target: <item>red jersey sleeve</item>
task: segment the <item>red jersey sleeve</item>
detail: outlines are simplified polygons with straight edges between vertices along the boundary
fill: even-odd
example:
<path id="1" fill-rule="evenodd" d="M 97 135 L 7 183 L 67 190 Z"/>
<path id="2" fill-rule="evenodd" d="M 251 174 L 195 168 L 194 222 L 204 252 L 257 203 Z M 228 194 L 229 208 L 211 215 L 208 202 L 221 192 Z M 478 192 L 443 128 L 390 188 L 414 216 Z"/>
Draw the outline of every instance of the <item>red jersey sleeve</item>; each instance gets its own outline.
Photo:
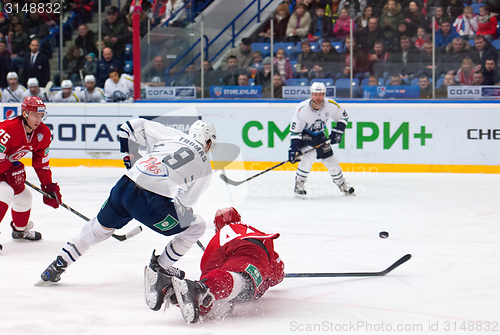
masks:
<path id="1" fill-rule="evenodd" d="M 52 176 L 49 164 L 49 148 L 51 141 L 51 134 L 49 129 L 46 125 L 42 123 L 37 129 L 34 135 L 32 135 L 36 137 L 32 140 L 36 141 L 34 149 L 32 156 L 32 165 L 36 172 L 41 184 L 43 185 L 52 184 Z"/>

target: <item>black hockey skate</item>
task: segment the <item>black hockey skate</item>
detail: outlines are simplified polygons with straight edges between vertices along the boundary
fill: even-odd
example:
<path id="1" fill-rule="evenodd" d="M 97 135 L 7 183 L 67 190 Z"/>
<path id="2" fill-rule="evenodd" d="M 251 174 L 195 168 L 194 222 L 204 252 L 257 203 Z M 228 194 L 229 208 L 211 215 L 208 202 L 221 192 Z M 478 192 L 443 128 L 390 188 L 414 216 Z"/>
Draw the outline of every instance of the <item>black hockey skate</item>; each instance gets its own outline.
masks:
<path id="1" fill-rule="evenodd" d="M 355 195 L 355 189 L 346 181 L 345 181 L 340 185 L 338 185 L 340 191 L 347 195 Z"/>
<path id="2" fill-rule="evenodd" d="M 67 267 L 67 262 L 61 257 L 63 256 L 58 256 L 55 261 L 50 264 L 47 268 L 41 275 L 41 279 L 45 282 L 57 283 L 60 279 L 61 274 L 64 273 Z"/>
<path id="3" fill-rule="evenodd" d="M 164 302 L 166 302 L 166 308 L 169 308 L 170 303 L 177 304 L 172 284 L 172 277 L 176 277 L 183 279 L 185 275 L 184 271 L 182 271 L 176 268 L 172 267 L 165 269 L 159 265 L 158 260 L 159 256 L 155 255 L 155 251 L 154 249 L 149 266 L 145 267 L 144 275 L 145 287 L 145 299 L 147 304 L 151 309 L 156 311 L 160 309 Z"/>
<path id="4" fill-rule="evenodd" d="M 34 227 L 33 221 L 29 221 L 27 225 L 25 230 L 21 231 L 17 230 L 13 222 L 10 224 L 13 230 L 12 233 L 12 238 L 15 239 L 24 239 L 32 241 L 36 241 L 41 240 L 42 236 L 39 232 L 34 231 L 30 230 Z"/>
<path id="5" fill-rule="evenodd" d="M 173 277 L 172 282 L 178 304 L 184 319 L 189 323 L 195 323 L 199 320 L 200 312 L 200 306 L 209 307 L 214 300 L 214 296 L 210 292 L 209 288 L 202 282 L 187 280 L 188 279 L 183 280 Z"/>

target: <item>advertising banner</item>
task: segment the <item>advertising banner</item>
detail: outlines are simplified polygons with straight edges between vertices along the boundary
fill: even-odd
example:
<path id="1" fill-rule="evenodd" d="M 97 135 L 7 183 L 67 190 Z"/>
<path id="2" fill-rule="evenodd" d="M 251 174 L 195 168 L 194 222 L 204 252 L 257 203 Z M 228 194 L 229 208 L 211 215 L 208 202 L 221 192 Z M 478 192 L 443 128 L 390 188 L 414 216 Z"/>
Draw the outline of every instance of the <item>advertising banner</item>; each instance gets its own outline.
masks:
<path id="1" fill-rule="evenodd" d="M 210 97 L 213 98 L 262 98 L 262 86 L 210 86 Z"/>
<path id="2" fill-rule="evenodd" d="M 450 86 L 446 89 L 448 89 L 448 98 L 463 99 L 477 99 L 481 98 L 492 99 L 500 99 L 500 86 Z"/>
<path id="3" fill-rule="evenodd" d="M 282 97 L 285 99 L 300 99 L 305 100 L 310 98 L 310 87 L 308 86 L 285 86 L 283 87 L 282 88 Z M 326 87 L 326 97 L 328 97 L 335 98 L 336 94 L 336 90 L 335 87 L 329 86 L 331 87 Z"/>
<path id="4" fill-rule="evenodd" d="M 363 99 L 374 98 L 420 98 L 420 86 L 363 86 Z"/>
<path id="5" fill-rule="evenodd" d="M 152 100 L 184 99 L 192 98 L 196 98 L 196 87 L 146 87 L 146 98 Z"/>

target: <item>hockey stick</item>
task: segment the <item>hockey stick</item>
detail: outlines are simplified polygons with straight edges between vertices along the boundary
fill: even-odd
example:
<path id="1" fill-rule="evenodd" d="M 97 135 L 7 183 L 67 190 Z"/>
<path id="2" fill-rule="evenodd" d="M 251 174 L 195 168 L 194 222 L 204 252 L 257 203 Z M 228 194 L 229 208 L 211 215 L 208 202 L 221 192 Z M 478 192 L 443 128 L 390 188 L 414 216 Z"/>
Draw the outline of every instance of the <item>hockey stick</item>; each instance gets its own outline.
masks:
<path id="1" fill-rule="evenodd" d="M 290 160 L 286 160 L 253 176 L 241 181 L 234 181 L 230 179 L 225 175 L 221 173 L 220 177 L 223 181 L 231 185 L 236 186 L 242 184 L 251 180 L 280 166 L 286 164 Z M 300 154 L 297 158 L 302 156 L 321 147 L 325 145 L 330 144 L 330 140 L 328 140 L 315 146 L 307 150 Z"/>
<path id="2" fill-rule="evenodd" d="M 378 272 L 362 272 L 340 273 L 289 273 L 285 274 L 286 279 L 287 278 L 314 277 L 367 277 L 384 276 L 399 266 L 406 262 L 411 258 L 411 254 L 407 254 L 401 258 L 385 270 Z"/>
<path id="3" fill-rule="evenodd" d="M 142 231 L 142 227 L 138 226 L 133 229 L 129 232 L 124 235 L 120 235 L 114 234 L 111 236 L 120 241 L 123 241 L 129 239 L 138 234 Z M 90 221 L 90 219 L 84 215 L 72 208 L 66 205 L 65 203 L 61 202 L 60 205 L 81 218 L 88 222 Z M 45 192 L 33 184 L 25 180 L 25 184 L 38 192 L 46 197 L 54 199 L 55 198 L 51 195 Z"/>

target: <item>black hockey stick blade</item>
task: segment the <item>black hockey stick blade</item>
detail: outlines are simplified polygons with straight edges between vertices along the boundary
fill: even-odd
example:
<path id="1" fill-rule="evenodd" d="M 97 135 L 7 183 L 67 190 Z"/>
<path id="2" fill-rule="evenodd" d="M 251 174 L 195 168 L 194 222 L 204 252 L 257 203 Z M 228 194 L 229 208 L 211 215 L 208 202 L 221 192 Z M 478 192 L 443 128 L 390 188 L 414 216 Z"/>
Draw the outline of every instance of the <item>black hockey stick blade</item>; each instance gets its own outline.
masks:
<path id="1" fill-rule="evenodd" d="M 120 241 L 124 241 L 133 237 L 137 235 L 142 232 L 142 228 L 141 226 L 137 226 L 129 232 L 124 235 L 120 235 L 114 234 L 111 236 Z"/>
<path id="2" fill-rule="evenodd" d="M 367 277 L 384 276 L 407 261 L 411 258 L 411 254 L 407 254 L 402 257 L 388 268 L 382 271 L 378 272 L 362 272 L 340 273 L 289 273 L 285 274 L 286 279 L 287 278 L 314 277 Z"/>

